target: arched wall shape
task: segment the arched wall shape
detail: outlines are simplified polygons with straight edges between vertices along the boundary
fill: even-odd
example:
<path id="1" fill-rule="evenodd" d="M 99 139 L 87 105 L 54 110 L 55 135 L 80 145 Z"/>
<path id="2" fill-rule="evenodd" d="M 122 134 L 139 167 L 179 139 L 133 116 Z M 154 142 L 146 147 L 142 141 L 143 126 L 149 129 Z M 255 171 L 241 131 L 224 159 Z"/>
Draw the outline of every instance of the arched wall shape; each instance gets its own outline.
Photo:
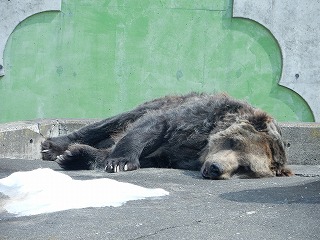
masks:
<path id="1" fill-rule="evenodd" d="M 48 11 L 61 11 L 61 0 L 35 0 L 31 1 L 19 0 L 12 1 L 8 0 L 2 0 L 0 3 L 0 77 L 5 75 L 5 71 L 3 61 L 4 61 L 3 56 L 4 51 L 6 43 L 10 35 L 19 23 L 31 16 L 38 13 Z"/>
<path id="2" fill-rule="evenodd" d="M 267 28 L 256 22 L 249 19 L 237 18 L 232 19 L 233 0 L 162 1 L 146 0 L 112 0 L 91 1 L 63 0 L 60 12 L 50 11 L 32 15 L 17 25 L 7 40 L 4 53 L 6 75 L 0 78 L 0 112 L 5 113 L 1 115 L 0 122 L 42 118 L 102 118 L 123 112 L 145 101 L 168 94 L 181 94 L 192 91 L 209 92 L 226 92 L 235 98 L 244 99 L 250 103 L 268 112 L 279 121 L 314 121 L 313 113 L 299 95 L 288 88 L 278 85 L 281 73 L 282 62 L 279 44 Z M 25 0 L 31 2 L 35 0 Z"/>
<path id="3" fill-rule="evenodd" d="M 301 1 L 297 0 L 286 1 L 280 0 L 234 0 L 233 9 L 233 17 L 238 17 L 247 18 L 258 22 L 270 30 L 279 43 L 281 49 L 283 62 L 281 78 L 279 84 L 288 88 L 294 91 L 304 98 L 309 105 L 313 113 L 316 122 L 320 122 L 320 60 L 319 56 L 320 50 L 320 30 L 319 26 L 320 18 L 320 0 Z"/>

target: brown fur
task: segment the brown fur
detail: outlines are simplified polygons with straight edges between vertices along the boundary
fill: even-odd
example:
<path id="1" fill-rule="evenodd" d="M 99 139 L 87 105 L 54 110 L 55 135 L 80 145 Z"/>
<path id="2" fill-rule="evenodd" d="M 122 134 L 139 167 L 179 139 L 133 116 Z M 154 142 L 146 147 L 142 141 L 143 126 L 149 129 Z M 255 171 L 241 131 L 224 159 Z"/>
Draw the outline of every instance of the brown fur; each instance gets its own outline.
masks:
<path id="1" fill-rule="evenodd" d="M 145 103 L 132 110 L 87 126 L 65 136 L 47 139 L 42 145 L 43 159 L 56 161 L 60 166 L 66 169 L 91 169 L 97 167 L 101 167 L 110 172 L 135 170 L 141 167 L 165 167 L 192 170 L 200 170 L 203 177 L 211 179 L 227 179 L 237 173 L 244 173 L 248 176 L 255 177 L 288 176 L 293 173 L 286 167 L 287 159 L 280 129 L 274 119 L 266 113 L 244 102 L 233 99 L 224 94 L 214 95 L 192 93 L 184 96 L 168 96 Z"/>

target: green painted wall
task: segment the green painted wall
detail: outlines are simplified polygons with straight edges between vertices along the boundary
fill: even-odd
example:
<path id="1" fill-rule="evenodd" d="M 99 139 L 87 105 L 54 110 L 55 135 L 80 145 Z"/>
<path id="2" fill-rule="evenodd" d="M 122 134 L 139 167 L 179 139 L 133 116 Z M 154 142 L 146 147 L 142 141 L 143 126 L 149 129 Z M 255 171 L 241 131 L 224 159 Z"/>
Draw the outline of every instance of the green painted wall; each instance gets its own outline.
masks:
<path id="1" fill-rule="evenodd" d="M 5 61 L 6 75 L 0 79 L 0 121 L 5 122 L 41 118 L 103 118 L 127 110 L 144 101 L 168 94 L 196 91 L 217 92 L 224 91 L 237 98 L 244 99 L 274 115 L 280 121 L 314 121 L 313 116 L 307 105 L 297 94 L 277 84 L 281 73 L 281 54 L 277 42 L 268 31 L 255 22 L 242 19 L 231 19 L 232 0 L 199 0 L 195 1 L 183 0 L 178 1 L 170 0 L 101 0 L 97 1 L 85 0 L 62 0 L 62 12 L 48 12 L 35 15 L 22 22 L 11 35 L 7 43 L 4 57 Z"/>

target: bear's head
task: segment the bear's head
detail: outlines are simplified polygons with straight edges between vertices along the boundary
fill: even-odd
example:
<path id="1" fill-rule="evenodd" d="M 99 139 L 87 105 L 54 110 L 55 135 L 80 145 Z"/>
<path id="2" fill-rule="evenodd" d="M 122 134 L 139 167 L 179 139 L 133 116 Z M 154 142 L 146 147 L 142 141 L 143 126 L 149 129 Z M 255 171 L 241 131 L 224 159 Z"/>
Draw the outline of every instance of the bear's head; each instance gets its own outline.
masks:
<path id="1" fill-rule="evenodd" d="M 251 177 L 291 176 L 292 172 L 286 167 L 287 159 L 285 149 L 285 145 L 282 139 L 280 128 L 275 121 L 265 113 L 259 110 L 254 110 L 252 114 L 246 114 L 240 117 L 228 116 L 223 122 L 223 126 L 218 127 L 219 131 L 213 132 L 210 136 L 207 148 L 202 160 L 203 164 L 201 171 L 203 177 L 211 179 L 229 179 L 234 173 L 244 174 Z"/>

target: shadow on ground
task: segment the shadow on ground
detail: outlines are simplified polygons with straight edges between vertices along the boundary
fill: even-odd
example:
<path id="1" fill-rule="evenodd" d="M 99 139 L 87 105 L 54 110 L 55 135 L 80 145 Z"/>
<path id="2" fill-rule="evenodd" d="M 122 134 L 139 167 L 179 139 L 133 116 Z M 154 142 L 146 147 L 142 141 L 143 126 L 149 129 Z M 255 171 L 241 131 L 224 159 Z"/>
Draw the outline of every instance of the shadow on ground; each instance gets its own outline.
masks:
<path id="1" fill-rule="evenodd" d="M 221 198 L 226 199 L 231 201 L 249 203 L 251 202 L 256 203 L 261 203 L 284 204 L 291 204 L 295 203 L 304 204 L 320 204 L 320 182 L 318 179 L 317 181 L 306 183 L 299 185 L 283 187 L 273 187 L 258 189 L 243 190 L 241 191 L 224 193 L 220 195 Z"/>

